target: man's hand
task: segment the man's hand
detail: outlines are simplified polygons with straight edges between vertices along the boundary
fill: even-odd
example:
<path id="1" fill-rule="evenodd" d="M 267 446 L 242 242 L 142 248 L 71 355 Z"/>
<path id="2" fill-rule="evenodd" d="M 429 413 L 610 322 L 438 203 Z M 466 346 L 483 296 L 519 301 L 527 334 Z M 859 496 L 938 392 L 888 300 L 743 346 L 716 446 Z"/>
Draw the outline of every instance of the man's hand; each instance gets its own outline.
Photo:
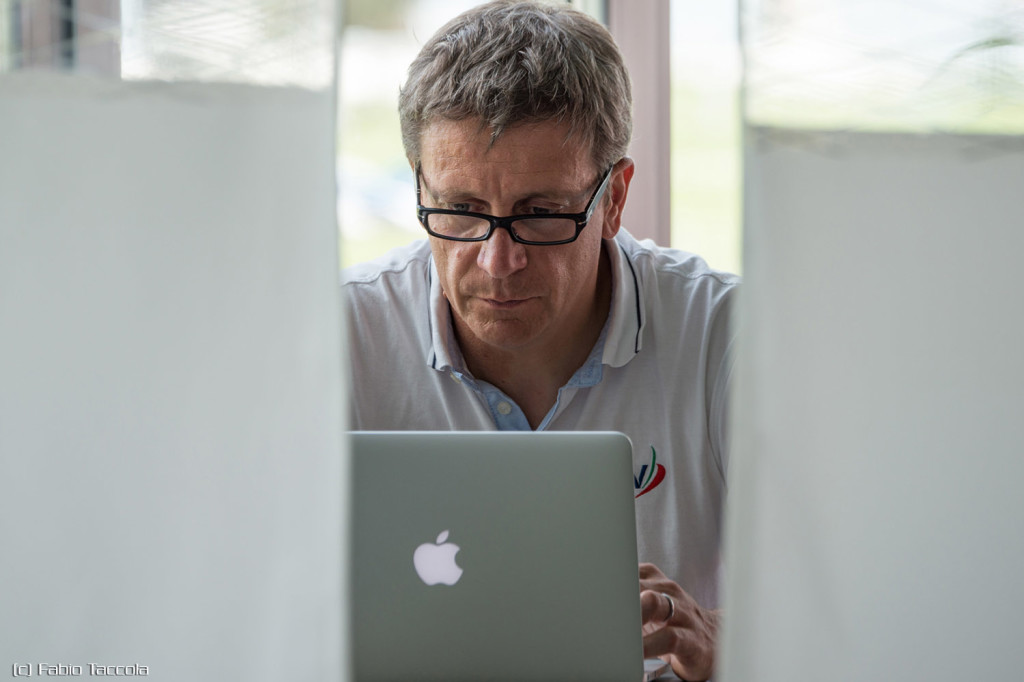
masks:
<path id="1" fill-rule="evenodd" d="M 669 662 L 676 675 L 687 681 L 706 681 L 713 672 L 720 613 L 702 608 L 678 585 L 669 579 L 653 564 L 640 564 L 639 568 L 643 630 L 644 657 L 659 657 Z"/>

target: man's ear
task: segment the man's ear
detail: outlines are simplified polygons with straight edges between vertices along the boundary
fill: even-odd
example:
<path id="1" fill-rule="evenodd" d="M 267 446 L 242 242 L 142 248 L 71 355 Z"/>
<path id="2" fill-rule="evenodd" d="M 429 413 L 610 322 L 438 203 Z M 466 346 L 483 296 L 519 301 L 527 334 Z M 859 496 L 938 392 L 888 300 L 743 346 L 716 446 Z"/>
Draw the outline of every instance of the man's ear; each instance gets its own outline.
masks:
<path id="1" fill-rule="evenodd" d="M 620 229 L 623 211 L 628 192 L 629 186 L 635 170 L 634 161 L 629 157 L 624 157 L 615 164 L 612 170 L 612 174 L 605 194 L 606 206 L 604 210 L 604 219 L 602 233 L 602 238 L 609 239 L 614 237 Z"/>

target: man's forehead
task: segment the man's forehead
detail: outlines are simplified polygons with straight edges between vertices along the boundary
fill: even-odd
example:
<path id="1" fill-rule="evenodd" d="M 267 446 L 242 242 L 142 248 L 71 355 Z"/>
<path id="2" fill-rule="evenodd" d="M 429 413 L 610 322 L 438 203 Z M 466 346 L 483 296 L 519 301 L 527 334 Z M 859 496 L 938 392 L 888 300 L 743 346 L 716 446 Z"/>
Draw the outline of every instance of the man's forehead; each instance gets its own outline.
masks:
<path id="1" fill-rule="evenodd" d="M 563 174 L 567 171 L 588 170 L 590 146 L 582 143 L 577 135 L 570 135 L 568 125 L 555 121 L 516 124 L 506 129 L 496 139 L 492 139 L 492 128 L 482 125 L 478 119 L 449 120 L 436 119 L 424 128 L 421 140 L 421 165 L 425 172 L 438 172 L 453 171 L 469 166 L 498 167 L 512 173 L 534 173 L 546 168 L 557 174 Z"/>

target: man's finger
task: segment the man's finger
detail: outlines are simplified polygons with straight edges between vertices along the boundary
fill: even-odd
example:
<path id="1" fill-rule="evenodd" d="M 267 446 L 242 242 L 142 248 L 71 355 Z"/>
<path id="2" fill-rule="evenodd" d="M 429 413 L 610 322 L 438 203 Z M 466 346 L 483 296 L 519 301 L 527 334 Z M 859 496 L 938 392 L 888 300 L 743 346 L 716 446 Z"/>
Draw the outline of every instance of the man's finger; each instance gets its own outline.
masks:
<path id="1" fill-rule="evenodd" d="M 643 652 L 645 658 L 662 657 L 675 654 L 679 639 L 676 633 L 669 628 L 663 628 L 643 637 Z"/>
<path id="2" fill-rule="evenodd" d="M 658 623 L 667 623 L 674 614 L 676 606 L 669 596 L 661 592 L 650 590 L 646 590 L 641 593 L 641 603 L 642 621 L 644 624 L 653 622 Z"/>
<path id="3" fill-rule="evenodd" d="M 664 575 L 656 565 L 651 563 L 639 563 L 639 575 L 641 580 L 658 578 L 665 579 Z"/>
<path id="4" fill-rule="evenodd" d="M 662 658 L 671 662 L 673 670 L 682 679 L 706 680 L 710 676 L 713 666 L 713 655 L 712 650 L 702 645 L 701 641 L 690 632 L 676 628 L 663 628 L 643 638 L 644 658 Z"/>

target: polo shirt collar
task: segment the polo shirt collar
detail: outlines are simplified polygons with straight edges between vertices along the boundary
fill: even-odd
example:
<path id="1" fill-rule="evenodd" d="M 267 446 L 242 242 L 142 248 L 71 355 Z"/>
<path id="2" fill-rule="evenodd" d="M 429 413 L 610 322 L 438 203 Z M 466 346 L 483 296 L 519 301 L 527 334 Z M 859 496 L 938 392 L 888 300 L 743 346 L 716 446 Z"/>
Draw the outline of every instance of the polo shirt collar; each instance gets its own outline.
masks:
<path id="1" fill-rule="evenodd" d="M 430 343 L 426 349 L 427 362 L 433 369 L 448 372 L 466 373 L 465 360 L 457 343 L 452 322 L 450 306 L 443 292 L 432 254 L 429 260 L 429 309 L 428 314 Z"/>
<path id="2" fill-rule="evenodd" d="M 639 353 L 642 347 L 642 335 L 645 324 L 645 308 L 644 294 L 635 265 L 627 248 L 627 244 L 635 244 L 635 239 L 621 228 L 619 234 L 615 239 L 605 240 L 604 245 L 610 263 L 613 281 L 612 296 L 608 320 L 606 324 L 607 336 L 602 358 L 604 364 L 614 367 L 622 367 Z"/>

